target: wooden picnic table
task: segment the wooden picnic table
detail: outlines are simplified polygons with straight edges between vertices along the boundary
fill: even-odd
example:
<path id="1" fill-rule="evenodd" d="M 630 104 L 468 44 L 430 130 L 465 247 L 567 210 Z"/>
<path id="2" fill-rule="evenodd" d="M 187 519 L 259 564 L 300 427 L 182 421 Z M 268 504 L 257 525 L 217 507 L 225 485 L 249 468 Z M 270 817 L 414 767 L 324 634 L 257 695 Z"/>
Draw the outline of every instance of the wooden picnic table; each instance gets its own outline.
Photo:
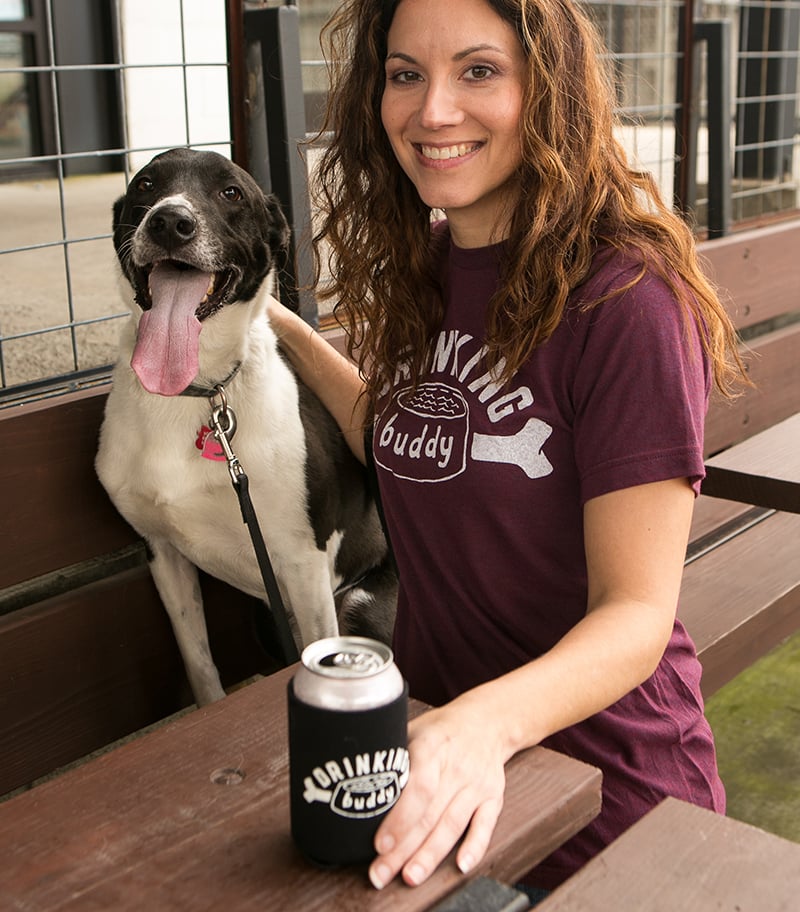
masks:
<path id="1" fill-rule="evenodd" d="M 720 910 L 748 912 L 788 912 L 797 908 L 800 894 L 800 845 L 736 820 L 674 799 L 664 800 L 537 907 L 537 912 L 587 912 L 591 910 L 634 910 L 638 912 L 716 912 Z"/>
<path id="2" fill-rule="evenodd" d="M 704 494 L 747 503 L 776 510 L 800 513 L 800 412 L 788 418 L 728 449 L 706 461 L 706 477 L 701 488 Z"/>
<path id="3" fill-rule="evenodd" d="M 421 887 L 409 888 L 396 880 L 379 893 L 369 885 L 364 866 L 323 871 L 308 864 L 294 847 L 289 830 L 286 689 L 292 667 L 244 687 L 218 703 L 190 713 L 13 798 L 0 805 L 0 908 L 43 912 L 99 912 L 149 909 L 161 912 L 211 909 L 228 911 L 278 909 L 415 912 L 429 908 L 466 883 L 451 857 Z M 508 763 L 505 805 L 485 860 L 470 874 L 512 883 L 590 821 L 599 812 L 601 775 L 597 769 L 538 746 L 516 756 Z M 412 700 L 411 714 L 423 712 L 426 707 Z"/>

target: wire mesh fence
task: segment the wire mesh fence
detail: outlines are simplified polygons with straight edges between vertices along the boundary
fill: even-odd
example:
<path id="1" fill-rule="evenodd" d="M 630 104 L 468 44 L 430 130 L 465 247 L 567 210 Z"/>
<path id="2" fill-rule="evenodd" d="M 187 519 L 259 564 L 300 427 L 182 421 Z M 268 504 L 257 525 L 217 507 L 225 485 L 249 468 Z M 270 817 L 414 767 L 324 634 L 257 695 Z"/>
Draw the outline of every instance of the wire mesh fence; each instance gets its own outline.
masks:
<path id="1" fill-rule="evenodd" d="M 114 0 L 105 19 L 88 16 L 98 6 L 58 0 L 3 0 L 0 6 L 0 270 L 6 294 L 0 305 L 0 382 L 7 402 L 74 388 L 105 378 L 115 353 L 120 321 L 127 317 L 117 287 L 117 273 L 111 241 L 111 206 L 124 191 L 131 173 L 164 148 L 181 145 L 210 148 L 230 154 L 228 52 L 225 37 L 225 4 L 219 0 Z M 74 32 L 90 24 L 90 40 Z"/>
<path id="2" fill-rule="evenodd" d="M 109 0 L 0 0 L 0 280 L 5 293 L 0 303 L 0 406 L 105 380 L 115 352 L 120 323 L 127 315 L 120 302 L 111 232 L 111 206 L 134 171 L 162 149 L 183 144 L 232 154 L 231 117 L 246 101 L 229 95 L 231 56 L 247 52 L 231 45 L 228 27 L 232 9 L 274 6 L 277 0 Z M 675 197 L 701 232 L 708 225 L 710 192 L 725 165 L 725 209 L 732 227 L 797 214 L 800 173 L 798 62 L 800 55 L 800 0 L 724 0 L 714 3 L 668 0 L 584 1 L 608 43 L 618 88 L 619 137 L 634 163 L 652 173 L 667 200 Z M 299 0 L 301 72 L 308 130 L 317 125 L 327 86 L 319 51 L 319 32 L 335 0 Z M 705 43 L 697 38 L 697 22 L 726 22 L 728 70 L 710 73 Z M 730 162 L 709 160 L 709 122 L 722 123 Z M 709 97 L 709 86 L 728 90 Z M 726 110 L 712 110 L 721 97 Z"/>

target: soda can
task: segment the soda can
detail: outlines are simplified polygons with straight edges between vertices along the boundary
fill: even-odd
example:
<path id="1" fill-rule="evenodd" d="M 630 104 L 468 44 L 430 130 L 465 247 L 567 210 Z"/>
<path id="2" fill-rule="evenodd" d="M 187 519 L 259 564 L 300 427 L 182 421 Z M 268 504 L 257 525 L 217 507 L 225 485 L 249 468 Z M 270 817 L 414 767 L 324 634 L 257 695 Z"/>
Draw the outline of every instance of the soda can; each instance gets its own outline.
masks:
<path id="1" fill-rule="evenodd" d="M 396 802 L 408 779 L 409 767 L 407 745 L 407 686 L 393 660 L 391 649 L 378 641 L 359 637 L 332 637 L 317 641 L 303 649 L 300 667 L 288 685 L 291 833 L 296 844 L 307 858 L 321 867 L 368 862 L 375 856 L 373 839 L 382 818 Z"/>

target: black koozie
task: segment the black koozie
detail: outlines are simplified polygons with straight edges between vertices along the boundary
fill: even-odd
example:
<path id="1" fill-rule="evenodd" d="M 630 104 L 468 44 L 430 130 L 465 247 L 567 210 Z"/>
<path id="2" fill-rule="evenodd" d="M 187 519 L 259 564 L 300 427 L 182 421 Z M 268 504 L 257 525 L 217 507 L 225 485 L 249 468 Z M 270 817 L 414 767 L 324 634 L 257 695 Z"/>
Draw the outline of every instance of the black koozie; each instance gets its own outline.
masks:
<path id="1" fill-rule="evenodd" d="M 288 686 L 291 830 L 294 841 L 307 858 L 317 864 L 327 866 L 367 862 L 374 857 L 374 835 L 384 815 L 396 801 L 408 777 L 407 728 L 407 685 L 402 695 L 387 705 L 360 711 L 341 711 L 314 707 L 297 700 L 291 680 Z"/>

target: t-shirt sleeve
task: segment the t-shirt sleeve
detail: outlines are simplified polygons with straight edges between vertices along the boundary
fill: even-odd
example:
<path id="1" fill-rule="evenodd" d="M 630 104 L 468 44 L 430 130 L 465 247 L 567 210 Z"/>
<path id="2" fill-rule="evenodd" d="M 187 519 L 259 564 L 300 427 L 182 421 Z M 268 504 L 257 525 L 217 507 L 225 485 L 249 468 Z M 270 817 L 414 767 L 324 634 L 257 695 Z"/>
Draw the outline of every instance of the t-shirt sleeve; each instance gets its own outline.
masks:
<path id="1" fill-rule="evenodd" d="M 615 490 L 676 477 L 687 477 L 697 494 L 704 474 L 703 433 L 710 386 L 709 365 L 701 344 L 696 320 L 686 315 L 667 283 L 648 272 L 634 287 L 583 312 L 579 320 L 582 326 L 583 343 L 575 375 L 574 395 L 576 460 L 581 483 L 582 502 Z M 617 278 L 618 288 L 631 278 L 631 274 Z"/>

